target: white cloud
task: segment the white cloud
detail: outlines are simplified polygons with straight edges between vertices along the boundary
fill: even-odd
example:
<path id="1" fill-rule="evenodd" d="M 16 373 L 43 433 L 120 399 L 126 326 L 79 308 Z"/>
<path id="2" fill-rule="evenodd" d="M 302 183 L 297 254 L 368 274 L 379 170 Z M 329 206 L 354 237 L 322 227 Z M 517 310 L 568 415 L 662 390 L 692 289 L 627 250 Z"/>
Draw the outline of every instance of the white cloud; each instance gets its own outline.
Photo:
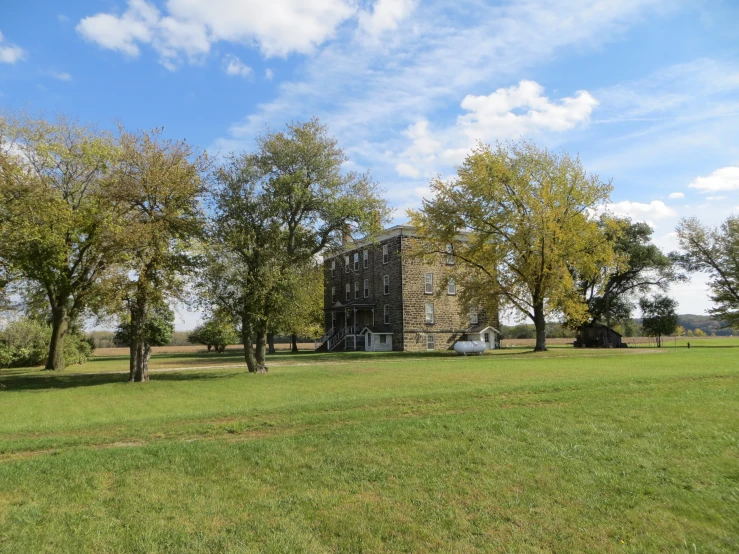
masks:
<path id="1" fill-rule="evenodd" d="M 286 56 L 292 52 L 309 53 L 316 47 L 332 37 L 340 24 L 357 12 L 350 0 L 314 0 L 307 2 L 300 0 L 166 0 L 164 16 L 154 5 L 144 0 L 128 0 L 128 7 L 122 15 L 102 13 L 83 18 L 77 26 L 77 30 L 84 38 L 101 46 L 134 57 L 139 56 L 141 44 L 150 44 L 160 55 L 160 60 L 167 68 L 174 69 L 182 54 L 193 63 L 209 52 L 212 44 L 221 41 L 251 45 L 256 44 L 265 56 Z"/>
<path id="2" fill-rule="evenodd" d="M 238 57 L 232 54 L 229 54 L 223 57 L 223 64 L 224 70 L 227 75 L 234 76 L 247 77 L 252 74 L 252 69 L 241 61 Z"/>
<path id="3" fill-rule="evenodd" d="M 632 201 L 623 201 L 600 206 L 593 211 L 595 215 L 599 215 L 603 213 L 609 213 L 615 215 L 628 217 L 635 221 L 645 221 L 654 227 L 654 221 L 669 218 L 677 217 L 678 213 L 663 202 L 655 199 L 654 201 L 647 203 Z"/>
<path id="4" fill-rule="evenodd" d="M 418 178 L 421 174 L 421 172 L 413 166 L 409 164 L 405 163 L 401 163 L 396 166 L 397 173 L 401 176 L 414 178 Z"/>
<path id="5" fill-rule="evenodd" d="M 160 19 L 160 15 L 158 10 L 143 0 L 129 0 L 126 12 L 120 16 L 105 13 L 101 13 L 83 18 L 76 27 L 77 32 L 89 41 L 94 42 L 107 49 L 115 50 L 132 57 L 138 56 L 140 52 L 137 42 L 150 43 L 153 39 L 153 34 Z"/>
<path id="6" fill-rule="evenodd" d="M 360 29 L 371 35 L 376 36 L 388 30 L 392 30 L 397 28 L 400 21 L 406 18 L 411 14 L 418 4 L 418 0 L 377 0 L 374 5 L 372 11 L 362 11 L 359 16 L 359 25 Z"/>
<path id="7" fill-rule="evenodd" d="M 567 97 L 557 102 L 551 102 L 543 95 L 544 87 L 533 81 L 523 80 L 517 85 L 499 89 L 487 96 L 466 95 L 460 106 L 469 113 L 458 118 L 458 124 L 466 135 L 474 140 L 481 139 L 513 137 L 540 130 L 565 131 L 589 121 L 591 112 L 598 103 L 588 91 L 578 91 L 575 97 Z"/>
<path id="8" fill-rule="evenodd" d="M 55 72 L 51 71 L 50 75 L 55 78 L 62 81 L 71 81 L 72 77 L 69 73 L 65 72 Z"/>
<path id="9" fill-rule="evenodd" d="M 706 199 L 710 201 L 716 201 L 723 200 L 727 198 L 727 196 L 720 195 L 718 196 L 707 196 Z"/>
<path id="10" fill-rule="evenodd" d="M 668 198 L 671 199 L 683 199 L 685 198 L 685 194 L 682 192 L 674 192 L 670 194 L 669 194 Z"/>
<path id="11" fill-rule="evenodd" d="M 731 166 L 722 168 L 716 170 L 706 177 L 698 177 L 687 186 L 694 188 L 702 192 L 733 191 L 739 189 L 739 167 Z"/>
<path id="12" fill-rule="evenodd" d="M 271 81 L 274 77 L 274 73 L 272 69 L 268 68 L 265 71 L 265 77 L 266 79 Z"/>
<path id="13" fill-rule="evenodd" d="M 530 135 L 539 135 L 544 132 L 563 132 L 588 123 L 593 108 L 599 103 L 586 91 L 580 91 L 573 97 L 566 97 L 558 101 L 552 101 L 543 94 L 544 88 L 536 82 L 524 80 L 517 85 L 506 88 L 501 88 L 486 96 L 466 95 L 460 105 L 468 113 L 458 116 L 454 126 L 434 132 L 430 131 L 429 122 L 424 119 L 409 126 L 403 134 L 411 139 L 412 143 L 400 156 L 404 161 L 395 167 L 400 175 L 415 176 L 421 173 L 416 167 L 413 173 L 408 168 L 413 164 L 423 164 L 429 174 L 439 170 L 438 164 L 447 165 L 460 163 L 476 141 L 488 142 Z"/>
<path id="14" fill-rule="evenodd" d="M 0 33 L 0 63 L 16 64 L 16 62 L 24 59 L 26 54 L 22 48 L 9 44 L 3 44 L 4 40 L 2 33 Z"/>

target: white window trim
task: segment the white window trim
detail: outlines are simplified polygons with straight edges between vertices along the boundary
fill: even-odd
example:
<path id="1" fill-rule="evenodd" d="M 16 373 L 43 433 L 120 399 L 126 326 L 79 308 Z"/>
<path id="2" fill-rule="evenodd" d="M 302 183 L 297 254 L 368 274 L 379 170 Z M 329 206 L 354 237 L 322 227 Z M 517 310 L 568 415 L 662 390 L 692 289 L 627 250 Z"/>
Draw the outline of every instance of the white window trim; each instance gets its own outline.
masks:
<path id="1" fill-rule="evenodd" d="M 390 315 L 389 304 L 385 304 L 383 308 L 383 323 L 387 326 L 390 322 Z"/>
<path id="2" fill-rule="evenodd" d="M 384 275 L 383 278 L 383 291 L 384 295 L 389 295 L 390 285 L 390 280 L 389 275 Z"/>
<path id="3" fill-rule="evenodd" d="M 453 248 L 452 244 L 447 244 L 446 247 L 446 265 L 454 265 L 455 261 L 453 253 Z"/>
<path id="4" fill-rule="evenodd" d="M 359 254 L 360 253 L 356 252 L 353 257 L 353 263 L 354 271 L 358 271 L 359 269 Z"/>
<path id="5" fill-rule="evenodd" d="M 426 336 L 426 350 L 435 350 L 435 335 L 432 333 L 427 333 Z M 430 344 L 432 346 L 429 348 Z"/>
<path id="6" fill-rule="evenodd" d="M 331 290 L 331 299 L 332 303 L 335 302 L 336 292 L 336 287 L 332 287 Z"/>
<path id="7" fill-rule="evenodd" d="M 368 250 L 364 250 L 363 253 L 363 266 L 365 269 L 368 268 L 369 263 L 369 254 Z"/>
<path id="8" fill-rule="evenodd" d="M 335 260 L 332 260 L 331 263 L 331 269 L 330 267 L 331 273 L 331 277 L 334 277 L 335 275 Z"/>
<path id="9" fill-rule="evenodd" d="M 382 249 L 383 255 L 383 264 L 385 264 L 389 263 L 389 252 L 388 245 L 386 244 L 382 246 L 383 250 Z"/>
<path id="10" fill-rule="evenodd" d="M 479 323 L 479 316 L 477 308 L 471 308 L 470 311 L 470 323 L 474 325 Z"/>
<path id="11" fill-rule="evenodd" d="M 456 282 L 454 278 L 450 278 L 448 282 L 447 289 L 447 295 L 457 295 Z"/>
<path id="12" fill-rule="evenodd" d="M 434 290 L 433 291 L 434 286 L 433 281 L 433 273 L 424 273 L 424 294 L 428 295 L 433 294 Z"/>
<path id="13" fill-rule="evenodd" d="M 426 301 L 424 310 L 425 318 L 425 323 L 428 324 L 434 324 L 435 322 L 435 316 L 434 303 L 432 302 L 427 302 Z M 429 305 L 431 307 L 431 311 L 430 312 L 431 317 L 429 320 L 429 313 L 428 309 Z"/>
<path id="14" fill-rule="evenodd" d="M 349 269 L 350 265 L 349 257 L 348 255 L 344 257 L 345 265 L 345 273 L 349 273 Z"/>
<path id="15" fill-rule="evenodd" d="M 351 286 L 348 282 L 346 285 L 346 301 L 349 301 L 351 296 Z"/>
<path id="16" fill-rule="evenodd" d="M 359 298 L 359 282 L 355 282 L 354 285 L 354 298 L 357 299 Z"/>
<path id="17" fill-rule="evenodd" d="M 369 296 L 369 279 L 365 279 L 364 282 L 364 298 L 368 298 Z"/>

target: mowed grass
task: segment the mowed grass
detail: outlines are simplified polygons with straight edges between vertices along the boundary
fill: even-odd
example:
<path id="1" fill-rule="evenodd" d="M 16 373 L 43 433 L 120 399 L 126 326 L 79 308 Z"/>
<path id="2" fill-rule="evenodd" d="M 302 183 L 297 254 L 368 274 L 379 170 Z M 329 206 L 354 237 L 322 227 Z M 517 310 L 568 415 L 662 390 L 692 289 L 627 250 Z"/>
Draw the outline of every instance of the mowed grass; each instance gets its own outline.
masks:
<path id="1" fill-rule="evenodd" d="M 51 375 L 47 372 L 2 370 L 0 379 L 0 552 L 739 552 L 739 347 L 723 338 L 719 344 L 692 348 L 635 349 L 600 351 L 558 348 L 542 355 L 515 349 L 462 359 L 451 355 L 280 354 L 273 357 L 268 375 L 249 375 L 241 368 L 154 372 L 148 385 L 131 385 L 115 369 L 121 360 L 99 360 L 98 374 Z M 162 355 L 160 367 L 199 367 L 204 356 Z"/>

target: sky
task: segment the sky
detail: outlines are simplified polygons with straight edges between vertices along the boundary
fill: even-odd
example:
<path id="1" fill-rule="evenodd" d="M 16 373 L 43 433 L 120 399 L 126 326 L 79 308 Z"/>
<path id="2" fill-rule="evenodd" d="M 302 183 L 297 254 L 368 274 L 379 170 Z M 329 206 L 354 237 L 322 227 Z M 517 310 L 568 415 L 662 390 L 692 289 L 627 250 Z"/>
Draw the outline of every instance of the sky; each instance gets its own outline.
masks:
<path id="1" fill-rule="evenodd" d="M 614 185 L 610 211 L 652 224 L 655 242 L 666 251 L 675 250 L 674 228 L 681 217 L 695 216 L 714 226 L 739 209 L 739 2 L 735 0 L 454 0 L 68 0 L 64 1 L 0 2 L 0 109 L 23 109 L 50 116 L 60 112 L 106 128 L 119 122 L 131 130 L 164 127 L 168 137 L 183 138 L 215 155 L 253 149 L 257 135 L 317 115 L 349 155 L 348 169 L 369 170 L 395 209 L 394 223 L 406 222 L 405 210 L 419 207 L 432 177 L 450 178 L 475 142 L 527 138 L 543 146 L 579 155 L 586 169 Z M 682 313 L 704 314 L 710 306 L 704 275 L 670 289 Z M 192 329 L 200 315 L 180 309 L 177 328 Z"/>

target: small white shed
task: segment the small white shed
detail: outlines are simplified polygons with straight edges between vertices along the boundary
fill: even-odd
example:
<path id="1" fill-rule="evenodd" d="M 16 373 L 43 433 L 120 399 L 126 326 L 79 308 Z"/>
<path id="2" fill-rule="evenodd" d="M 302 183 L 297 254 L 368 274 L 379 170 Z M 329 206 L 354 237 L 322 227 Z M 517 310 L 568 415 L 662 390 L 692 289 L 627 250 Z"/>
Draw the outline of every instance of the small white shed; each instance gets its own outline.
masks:
<path id="1" fill-rule="evenodd" d="M 365 326 L 360 333 L 365 336 L 365 347 L 366 351 L 380 352 L 383 351 L 392 351 L 392 330 L 386 326 Z"/>
<path id="2" fill-rule="evenodd" d="M 500 349 L 500 339 L 501 333 L 495 327 L 481 325 L 479 326 L 475 326 L 468 329 L 465 334 L 465 340 L 470 341 L 476 341 L 485 342 L 487 350 Z"/>

